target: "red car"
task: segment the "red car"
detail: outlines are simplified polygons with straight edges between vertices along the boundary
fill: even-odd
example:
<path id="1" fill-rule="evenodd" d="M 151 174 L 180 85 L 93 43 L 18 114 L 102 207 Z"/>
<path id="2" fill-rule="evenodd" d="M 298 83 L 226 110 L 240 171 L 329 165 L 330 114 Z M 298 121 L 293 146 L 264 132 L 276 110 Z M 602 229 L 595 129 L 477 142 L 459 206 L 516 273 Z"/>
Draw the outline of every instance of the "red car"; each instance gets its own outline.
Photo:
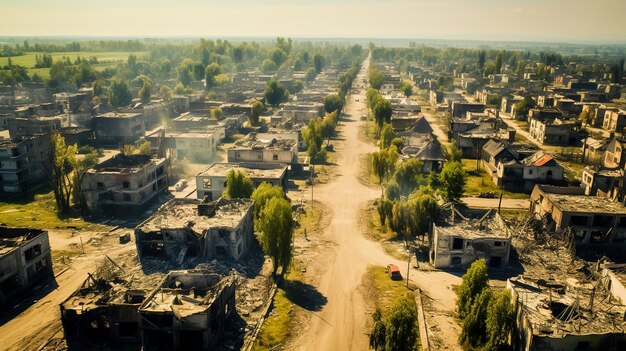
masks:
<path id="1" fill-rule="evenodd" d="M 402 278 L 399 268 L 396 265 L 392 264 L 388 264 L 386 270 L 387 273 L 392 280 L 401 280 Z"/>

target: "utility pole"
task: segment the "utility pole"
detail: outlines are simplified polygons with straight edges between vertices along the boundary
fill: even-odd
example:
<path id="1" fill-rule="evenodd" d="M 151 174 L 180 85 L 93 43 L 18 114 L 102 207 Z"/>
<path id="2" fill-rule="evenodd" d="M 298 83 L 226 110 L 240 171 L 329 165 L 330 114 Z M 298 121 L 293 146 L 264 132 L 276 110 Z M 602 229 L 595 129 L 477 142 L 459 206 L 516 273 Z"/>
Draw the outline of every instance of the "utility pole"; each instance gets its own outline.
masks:
<path id="1" fill-rule="evenodd" d="M 410 270 L 411 252 L 411 248 L 409 247 L 407 267 L 406 287 L 409 288 L 409 280 Z"/>
<path id="2" fill-rule="evenodd" d="M 314 164 L 310 164 L 311 172 L 311 207 L 313 207 L 314 195 Z"/>

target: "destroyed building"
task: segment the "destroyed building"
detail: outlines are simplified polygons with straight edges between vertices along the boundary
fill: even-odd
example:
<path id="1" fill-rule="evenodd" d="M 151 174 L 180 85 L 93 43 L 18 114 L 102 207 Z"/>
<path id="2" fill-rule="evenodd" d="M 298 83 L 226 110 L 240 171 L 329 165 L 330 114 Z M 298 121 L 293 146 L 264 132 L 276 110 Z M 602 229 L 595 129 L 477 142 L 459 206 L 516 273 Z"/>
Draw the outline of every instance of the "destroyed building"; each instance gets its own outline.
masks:
<path id="1" fill-rule="evenodd" d="M 84 281 L 80 288 L 60 304 L 61 318 L 64 330 L 64 334 L 70 345 L 75 342 L 86 340 L 98 341 L 107 343 L 140 342 L 138 309 L 147 294 L 146 290 L 139 288 L 133 288 L 133 280 L 126 280 L 116 276 L 112 276 L 108 279 L 102 276 L 89 274 L 88 278 Z"/>
<path id="2" fill-rule="evenodd" d="M 561 244 L 553 247 L 536 246 L 521 255 L 520 260 L 524 267 L 524 274 L 508 280 L 507 287 L 511 293 L 515 317 L 510 339 L 513 350 L 522 351 L 571 350 L 601 351 L 626 349 L 626 306 L 614 293 L 611 287 L 613 283 L 608 275 L 602 274 L 585 262 L 573 258 L 570 250 Z"/>
<path id="3" fill-rule="evenodd" d="M 610 244 L 623 246 L 626 242 L 626 208 L 623 204 L 610 201 L 605 198 L 584 195 L 584 189 L 580 187 L 559 187 L 547 185 L 536 185 L 530 197 L 530 212 L 538 219 L 546 218 L 547 222 L 547 231 L 561 233 L 569 229 L 576 243 L 580 245 L 603 245 Z"/>
<path id="4" fill-rule="evenodd" d="M 25 193 L 38 186 L 49 179 L 46 171 L 46 167 L 49 167 L 51 147 L 50 136 L 48 133 L 38 135 L 8 139 L 0 138 L 0 195 Z"/>
<path id="5" fill-rule="evenodd" d="M 477 259 L 484 258 L 487 262 L 487 267 L 491 269 L 505 269 L 508 264 L 511 245 L 511 232 L 498 213 L 494 210 L 490 210 L 480 218 L 467 218 L 452 205 L 449 209 L 445 209 L 442 213 L 441 219 L 433 225 L 432 236 L 430 247 L 430 262 L 436 268 L 459 268 L 468 266 Z"/>
<path id="6" fill-rule="evenodd" d="M 139 112 L 130 112 L 126 113 L 118 112 L 108 112 L 94 116 L 91 122 L 91 126 L 95 133 L 96 141 L 100 146 L 121 146 L 125 144 L 132 144 L 140 138 L 144 136 L 145 130 L 145 124 L 143 114 Z"/>
<path id="7" fill-rule="evenodd" d="M 16 297 L 19 293 L 24 291 L 35 284 L 41 281 L 54 278 L 53 274 L 49 240 L 47 231 L 29 228 L 14 228 L 0 227 L 0 306 L 4 305 L 9 299 Z"/>
<path id="8" fill-rule="evenodd" d="M 207 169 L 196 176 L 196 189 L 197 198 L 201 199 L 206 196 L 210 200 L 220 198 L 226 187 L 226 181 L 227 175 L 231 170 L 242 171 L 252 181 L 255 188 L 264 182 L 280 187 L 285 188 L 287 180 L 287 166 L 281 164 L 261 163 L 214 163 Z"/>
<path id="9" fill-rule="evenodd" d="M 154 159 L 146 155 L 125 155 L 120 153 L 86 171 L 83 177 L 81 190 L 88 208 L 92 213 L 108 215 L 135 215 L 143 212 L 154 200 L 158 199 L 158 195 L 167 191 L 168 185 L 169 160 L 164 158 Z"/>
<path id="10" fill-rule="evenodd" d="M 231 276 L 223 278 L 216 274 L 212 274 L 205 270 L 189 270 L 185 271 L 172 271 L 166 275 L 160 286 L 149 295 L 139 308 L 139 325 L 143 349 L 147 351 L 154 350 L 214 350 L 224 336 L 224 331 L 230 319 L 236 314 L 235 305 L 235 278 Z"/>
<path id="11" fill-rule="evenodd" d="M 228 162 L 257 162 L 280 163 L 292 165 L 298 163 L 298 140 L 291 138 L 279 138 L 263 139 L 255 133 L 250 133 L 246 138 L 236 141 L 233 147 L 227 151 L 227 156 Z"/>
<path id="12" fill-rule="evenodd" d="M 214 201 L 191 199 L 173 199 L 165 204 L 149 218 L 135 228 L 135 236 L 138 253 L 140 257 L 150 257 L 166 259 L 181 265 L 187 257 L 203 260 L 210 260 L 218 257 L 237 261 L 244 256 L 254 242 L 253 225 L 253 201 L 249 199 L 227 199 L 221 198 Z"/>

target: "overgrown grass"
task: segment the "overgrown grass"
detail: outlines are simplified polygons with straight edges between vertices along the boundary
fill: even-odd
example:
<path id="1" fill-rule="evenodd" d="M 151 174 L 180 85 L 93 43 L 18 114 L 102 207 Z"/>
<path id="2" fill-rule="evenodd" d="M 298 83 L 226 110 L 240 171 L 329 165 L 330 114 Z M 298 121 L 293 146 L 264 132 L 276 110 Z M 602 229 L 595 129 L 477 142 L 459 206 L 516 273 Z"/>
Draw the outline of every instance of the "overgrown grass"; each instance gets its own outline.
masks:
<path id="1" fill-rule="evenodd" d="M 42 188 L 40 190 L 22 197 L 11 199 L 4 202 L 0 202 L 0 223 L 4 224 L 10 227 L 33 227 L 45 229 L 61 229 L 70 227 L 78 229 L 93 230 L 103 230 L 104 226 L 97 224 L 87 222 L 78 216 L 62 216 L 57 213 L 55 199 L 51 190 Z"/>
<path id="2" fill-rule="evenodd" d="M 278 346 L 283 344 L 292 335 L 291 331 L 291 327 L 295 313 L 295 304 L 289 299 L 288 294 L 283 288 L 278 288 L 272 304 L 270 315 L 265 321 L 252 348 L 255 351 L 266 351 L 271 350 Z M 296 281 L 301 281 L 302 275 L 298 261 L 293 261 L 292 267 L 286 275 L 284 284 Z"/>
<path id="3" fill-rule="evenodd" d="M 304 236 L 304 232 L 306 229 L 307 235 L 311 234 L 318 229 L 324 213 L 323 207 L 318 202 L 314 202 L 313 206 L 308 206 L 305 213 L 299 216 L 298 221 L 300 226 L 295 230 L 295 236 Z"/>
<path id="4" fill-rule="evenodd" d="M 379 309 L 384 315 L 389 308 L 397 301 L 406 296 L 410 291 L 406 286 L 406 281 L 397 281 L 391 280 L 385 270 L 385 267 L 375 266 L 369 266 L 363 277 L 363 285 L 367 287 L 369 297 L 375 308 Z"/>
<path id="5" fill-rule="evenodd" d="M 465 195 L 477 195 L 483 192 L 494 192 L 499 194 L 501 190 L 492 180 L 490 175 L 481 167 L 477 172 L 476 159 L 462 159 L 463 166 L 468 176 L 465 191 Z M 528 197 L 528 194 L 522 193 L 517 193 L 508 191 L 504 191 L 504 197 L 509 198 L 516 198 L 520 199 Z"/>

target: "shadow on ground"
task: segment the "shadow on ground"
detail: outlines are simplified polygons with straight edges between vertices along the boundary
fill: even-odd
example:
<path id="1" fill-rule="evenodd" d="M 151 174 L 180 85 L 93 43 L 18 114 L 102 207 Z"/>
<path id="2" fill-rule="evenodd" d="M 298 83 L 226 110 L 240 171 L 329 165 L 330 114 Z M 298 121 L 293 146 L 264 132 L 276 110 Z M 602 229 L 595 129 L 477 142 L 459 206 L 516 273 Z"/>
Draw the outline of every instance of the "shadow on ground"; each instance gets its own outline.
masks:
<path id="1" fill-rule="evenodd" d="M 328 302 L 327 298 L 317 290 L 314 286 L 298 281 L 292 281 L 286 280 L 282 282 L 282 287 L 286 293 L 287 298 L 293 303 L 309 311 L 320 311 Z"/>

